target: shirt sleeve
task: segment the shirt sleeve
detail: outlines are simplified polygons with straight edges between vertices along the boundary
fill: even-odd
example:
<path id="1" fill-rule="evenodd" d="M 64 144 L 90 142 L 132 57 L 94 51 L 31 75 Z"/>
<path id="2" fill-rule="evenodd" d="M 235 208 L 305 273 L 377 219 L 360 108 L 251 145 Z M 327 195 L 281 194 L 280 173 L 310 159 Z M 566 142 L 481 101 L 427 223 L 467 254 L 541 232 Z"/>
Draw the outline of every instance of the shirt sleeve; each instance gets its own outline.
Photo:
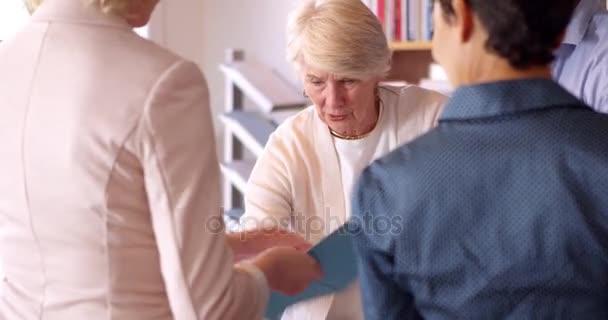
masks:
<path id="1" fill-rule="evenodd" d="M 168 68 L 151 89 L 137 132 L 139 155 L 142 165 L 152 222 L 160 257 L 161 270 L 171 308 L 175 319 L 193 320 L 198 319 L 249 319 L 258 318 L 262 315 L 267 302 L 269 289 L 263 274 L 250 265 L 234 266 L 232 254 L 226 242 L 220 204 L 220 178 L 206 82 L 198 67 L 193 63 L 180 61 Z"/>
<path id="2" fill-rule="evenodd" d="M 272 134 L 262 154 L 257 161 L 248 181 L 245 196 L 245 212 L 240 219 L 241 226 L 244 230 L 248 230 L 260 228 L 264 226 L 278 226 L 288 230 L 291 224 L 292 208 L 292 193 L 290 185 L 290 177 L 289 164 L 294 162 L 289 160 L 289 148 L 280 137 L 281 131 Z"/>
<path id="3" fill-rule="evenodd" d="M 387 213 L 395 211 L 391 208 L 391 200 L 384 190 L 391 190 L 389 181 L 383 181 L 374 176 L 370 169 L 366 169 L 361 176 L 355 188 L 353 198 L 353 217 L 349 222 L 353 229 L 353 241 L 357 260 L 365 319 L 371 320 L 392 319 L 422 319 L 415 306 L 413 295 L 395 282 L 394 265 L 394 245 L 390 233 L 378 230 L 382 218 L 387 218 Z"/>
<path id="4" fill-rule="evenodd" d="M 595 67 L 599 70 L 600 76 L 596 77 L 597 86 L 593 86 L 595 90 L 591 90 L 590 95 L 591 107 L 598 112 L 608 114 L 608 66 L 604 64 L 604 65 Z M 606 58 L 604 59 L 604 63 L 608 63 L 608 52 Z"/>

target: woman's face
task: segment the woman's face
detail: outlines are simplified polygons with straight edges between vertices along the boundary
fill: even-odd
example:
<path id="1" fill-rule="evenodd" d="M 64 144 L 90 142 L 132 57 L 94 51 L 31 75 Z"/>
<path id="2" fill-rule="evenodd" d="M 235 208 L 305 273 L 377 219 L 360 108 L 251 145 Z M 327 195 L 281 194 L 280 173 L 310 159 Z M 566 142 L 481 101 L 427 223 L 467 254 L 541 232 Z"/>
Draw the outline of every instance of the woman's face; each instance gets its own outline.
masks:
<path id="1" fill-rule="evenodd" d="M 348 135 L 353 135 L 365 133 L 360 131 L 370 130 L 374 127 L 377 119 L 376 96 L 377 79 L 362 80 L 346 78 L 337 76 L 324 71 L 305 66 L 302 68 L 305 92 L 314 104 L 318 115 L 322 121 L 328 125 L 331 129 L 341 134 Z"/>
<path id="2" fill-rule="evenodd" d="M 155 8 L 159 1 L 160 0 L 142 0 L 140 1 L 131 1 L 131 6 L 129 11 L 129 15 L 127 21 L 131 26 L 135 28 L 144 26 L 148 23 Z"/>

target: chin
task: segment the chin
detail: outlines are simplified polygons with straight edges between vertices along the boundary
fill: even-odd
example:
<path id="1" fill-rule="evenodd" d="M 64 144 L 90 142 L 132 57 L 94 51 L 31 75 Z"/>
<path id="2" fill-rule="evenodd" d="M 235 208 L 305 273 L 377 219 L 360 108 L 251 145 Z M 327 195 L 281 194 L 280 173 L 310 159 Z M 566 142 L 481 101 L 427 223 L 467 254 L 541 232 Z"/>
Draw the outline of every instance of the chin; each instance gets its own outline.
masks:
<path id="1" fill-rule="evenodd" d="M 335 122 L 330 121 L 326 122 L 330 129 L 342 134 L 345 132 L 347 132 L 349 127 L 347 123 L 341 122 Z"/>

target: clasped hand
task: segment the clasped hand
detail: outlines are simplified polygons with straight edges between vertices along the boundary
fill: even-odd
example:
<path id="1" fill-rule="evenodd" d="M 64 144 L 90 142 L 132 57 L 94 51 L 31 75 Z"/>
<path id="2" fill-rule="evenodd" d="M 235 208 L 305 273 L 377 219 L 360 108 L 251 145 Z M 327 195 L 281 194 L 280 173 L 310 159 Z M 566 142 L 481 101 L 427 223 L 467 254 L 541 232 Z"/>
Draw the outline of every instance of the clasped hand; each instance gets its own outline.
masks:
<path id="1" fill-rule="evenodd" d="M 312 246 L 309 242 L 295 233 L 276 227 L 267 228 L 228 234 L 228 241 L 237 260 L 252 258 L 252 263 L 260 269 L 265 275 L 270 288 L 287 295 L 296 295 L 304 290 L 315 280 L 320 280 L 322 276 L 321 268 L 315 259 L 306 253 Z"/>

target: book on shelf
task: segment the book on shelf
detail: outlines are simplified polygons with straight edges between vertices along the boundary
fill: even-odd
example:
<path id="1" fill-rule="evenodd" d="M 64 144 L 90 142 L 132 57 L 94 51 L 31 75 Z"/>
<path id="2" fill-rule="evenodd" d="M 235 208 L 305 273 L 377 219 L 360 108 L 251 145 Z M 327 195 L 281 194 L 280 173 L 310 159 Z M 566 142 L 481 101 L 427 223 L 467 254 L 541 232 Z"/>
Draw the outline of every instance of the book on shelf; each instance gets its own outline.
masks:
<path id="1" fill-rule="evenodd" d="M 388 40 L 392 42 L 397 41 L 430 41 L 432 37 L 432 20 L 433 0 L 362 0 L 378 18 L 384 29 Z"/>

